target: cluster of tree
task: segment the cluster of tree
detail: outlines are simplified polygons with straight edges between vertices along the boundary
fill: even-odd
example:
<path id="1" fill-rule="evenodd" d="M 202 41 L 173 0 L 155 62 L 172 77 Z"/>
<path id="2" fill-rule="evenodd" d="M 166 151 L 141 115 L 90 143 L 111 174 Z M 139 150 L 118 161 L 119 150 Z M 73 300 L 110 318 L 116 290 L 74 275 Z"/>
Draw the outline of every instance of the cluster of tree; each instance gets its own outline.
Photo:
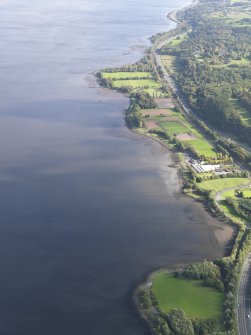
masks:
<path id="1" fill-rule="evenodd" d="M 235 191 L 235 195 L 237 198 L 246 199 L 251 199 L 251 197 L 245 197 L 244 194 L 243 190 L 239 189 L 236 189 Z"/>
<path id="2" fill-rule="evenodd" d="M 163 316 L 161 315 L 155 316 L 157 315 L 151 315 L 150 318 L 150 320 L 153 332 L 154 335 L 175 335 L 171 330 L 168 325 L 168 324 L 164 315 Z"/>
<path id="3" fill-rule="evenodd" d="M 230 207 L 234 210 L 236 214 L 249 220 L 251 219 L 251 200 L 249 199 L 236 199 L 232 197 L 228 197 L 227 196 L 226 201 Z"/>
<path id="4" fill-rule="evenodd" d="M 173 332 L 176 335 L 194 335 L 194 331 L 192 323 L 187 317 L 184 311 L 182 310 L 176 309 L 172 309 L 167 315 L 167 321 L 170 328 Z"/>
<path id="5" fill-rule="evenodd" d="M 149 94 L 142 91 L 137 91 L 135 92 L 131 92 L 130 96 L 131 100 L 130 105 L 126 112 L 126 117 L 125 117 L 127 124 L 130 128 L 141 128 L 143 124 L 140 112 L 140 109 L 147 109 L 156 108 L 157 106 L 153 97 L 152 98 Z"/>
<path id="6" fill-rule="evenodd" d="M 206 286 L 214 287 L 215 288 L 221 290 L 219 291 L 224 291 L 224 286 L 221 278 L 221 274 L 220 270 L 218 266 L 212 262 L 210 262 L 205 260 L 200 262 L 199 262 L 188 265 L 185 269 L 183 273 L 184 276 L 188 278 L 195 279 L 202 279 Z"/>
<path id="7" fill-rule="evenodd" d="M 147 93 L 142 91 L 138 91 L 131 94 L 131 98 L 132 102 L 137 104 L 140 108 L 145 109 L 150 109 L 158 107 L 154 99 L 151 95 Z"/>
<path id="8" fill-rule="evenodd" d="M 141 60 L 133 64 L 124 65 L 121 67 L 109 67 L 102 70 L 102 72 L 113 72 L 111 73 L 120 72 L 152 72 L 153 70 L 150 64 L 149 59 L 147 53 Z"/>
<path id="9" fill-rule="evenodd" d="M 200 183 L 207 180 L 221 179 L 226 178 L 247 178 L 248 175 L 246 171 L 241 171 L 239 172 L 229 172 L 225 174 L 221 175 L 210 174 L 198 175 L 195 176 L 195 180 L 193 180 L 197 183 Z"/>
<path id="10" fill-rule="evenodd" d="M 148 290 L 141 288 L 140 288 L 137 293 L 138 295 L 138 300 L 140 304 L 143 309 L 147 309 L 151 307 L 152 305 L 151 296 L 150 298 L 149 292 Z"/>
<path id="11" fill-rule="evenodd" d="M 239 92 L 239 100 L 242 106 L 250 113 L 251 113 L 251 92 Z"/>
<path id="12" fill-rule="evenodd" d="M 220 327 L 219 320 L 215 318 L 209 318 L 209 319 L 202 320 L 204 319 L 198 319 L 192 320 L 192 322 L 195 334 L 202 335 L 211 334 L 215 332 L 220 330 L 223 327 Z"/>

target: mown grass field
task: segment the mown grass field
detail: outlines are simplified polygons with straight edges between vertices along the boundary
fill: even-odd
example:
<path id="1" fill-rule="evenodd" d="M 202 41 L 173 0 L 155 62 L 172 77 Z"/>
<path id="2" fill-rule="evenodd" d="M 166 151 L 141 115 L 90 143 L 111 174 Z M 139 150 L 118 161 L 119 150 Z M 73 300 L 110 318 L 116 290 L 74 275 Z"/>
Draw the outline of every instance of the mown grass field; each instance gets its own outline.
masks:
<path id="1" fill-rule="evenodd" d="M 208 190 L 212 190 L 216 192 L 218 192 L 228 188 L 234 187 L 238 187 L 242 185 L 248 184 L 251 181 L 247 178 L 223 178 L 221 179 L 217 179 L 205 181 L 198 183 L 199 188 L 201 189 Z"/>
<path id="2" fill-rule="evenodd" d="M 197 280 L 191 280 L 180 278 L 174 278 L 172 275 L 165 272 L 160 272 L 153 275 L 152 282 L 153 282 L 152 291 L 157 299 L 160 309 L 165 313 L 169 311 L 173 308 L 183 309 L 189 318 L 200 318 L 204 319 L 213 317 L 220 318 L 221 316 L 224 295 L 215 289 L 203 286 L 201 281 Z"/>
<path id="3" fill-rule="evenodd" d="M 161 86 L 158 82 L 151 79 L 142 79 L 136 80 L 132 79 L 130 80 L 114 80 L 113 83 L 113 87 L 116 88 L 126 87 L 139 88 L 160 88 Z"/>
<path id="4" fill-rule="evenodd" d="M 119 79 L 132 78 L 136 78 L 140 79 L 145 78 L 152 78 L 152 73 L 150 72 L 102 72 L 101 75 L 104 79 Z"/>
<path id="5" fill-rule="evenodd" d="M 203 139 L 198 139 L 190 141 L 186 142 L 189 143 L 191 147 L 193 147 L 196 152 L 200 155 L 202 155 L 206 157 L 216 157 L 217 153 L 217 152 L 211 144 L 207 141 Z"/>
<path id="6" fill-rule="evenodd" d="M 165 122 L 165 121 L 160 123 L 161 128 L 168 131 L 168 133 L 173 135 L 174 134 L 186 133 L 188 131 L 187 127 L 186 127 L 182 124 L 181 123 L 172 121 L 173 122 Z"/>

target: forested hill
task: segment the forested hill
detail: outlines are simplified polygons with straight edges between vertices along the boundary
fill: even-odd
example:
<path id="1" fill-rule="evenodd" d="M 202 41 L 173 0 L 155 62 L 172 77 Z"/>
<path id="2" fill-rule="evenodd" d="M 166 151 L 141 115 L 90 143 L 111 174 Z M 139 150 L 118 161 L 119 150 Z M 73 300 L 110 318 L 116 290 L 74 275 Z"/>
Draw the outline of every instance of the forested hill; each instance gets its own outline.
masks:
<path id="1" fill-rule="evenodd" d="M 251 146 L 251 28 L 251 1 L 209 1 L 201 0 L 199 5 L 180 12 L 178 18 L 185 22 L 187 33 L 181 38 L 179 43 L 169 43 L 160 50 L 161 55 L 171 56 L 174 64 L 172 74 L 178 85 L 185 99 L 196 113 L 215 127 L 232 134 L 245 143 Z"/>

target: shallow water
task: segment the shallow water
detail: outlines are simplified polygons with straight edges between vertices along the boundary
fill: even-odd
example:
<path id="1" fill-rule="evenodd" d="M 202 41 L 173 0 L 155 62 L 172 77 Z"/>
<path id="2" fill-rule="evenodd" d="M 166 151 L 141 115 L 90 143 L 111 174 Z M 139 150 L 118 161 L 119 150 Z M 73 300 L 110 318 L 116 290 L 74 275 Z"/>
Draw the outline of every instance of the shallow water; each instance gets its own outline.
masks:
<path id="1" fill-rule="evenodd" d="M 143 329 L 128 307 L 127 295 L 132 284 L 140 279 L 144 273 L 159 266 L 187 262 L 195 259 L 219 257 L 222 253 L 222 248 L 216 241 L 213 230 L 215 222 L 201 207 L 190 199 L 178 196 L 178 179 L 169 154 L 157 144 L 128 131 L 124 125 L 123 112 L 128 102 L 123 96 L 97 87 L 91 72 L 109 65 L 118 65 L 135 61 L 141 56 L 151 34 L 168 29 L 173 25 L 164 18 L 166 12 L 185 3 L 184 1 L 156 0 L 152 4 L 143 0 L 103 1 L 74 0 L 3 0 L 0 5 L 1 16 L 0 27 L 0 228 L 0 334 L 107 335 L 117 334 L 126 335 L 143 334 Z"/>

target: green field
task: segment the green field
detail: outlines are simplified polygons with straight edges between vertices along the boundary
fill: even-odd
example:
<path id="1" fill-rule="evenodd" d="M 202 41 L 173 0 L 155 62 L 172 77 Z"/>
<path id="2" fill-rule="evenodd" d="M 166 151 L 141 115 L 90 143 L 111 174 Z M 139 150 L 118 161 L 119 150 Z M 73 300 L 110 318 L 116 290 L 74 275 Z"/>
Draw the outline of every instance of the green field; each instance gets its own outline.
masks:
<path id="1" fill-rule="evenodd" d="M 216 158 L 217 153 L 214 147 L 205 139 L 202 134 L 195 129 L 185 118 L 180 112 L 175 111 L 170 111 L 169 117 L 171 118 L 170 121 L 166 118 L 159 116 L 151 116 L 147 120 L 156 122 L 158 126 L 162 129 L 166 131 L 171 135 L 188 134 L 194 136 L 194 139 L 186 139 L 184 140 L 179 138 L 179 141 L 185 142 L 197 152 L 199 156 L 211 157 Z"/>
<path id="2" fill-rule="evenodd" d="M 140 79 L 145 78 L 152 78 L 152 73 L 148 72 L 102 72 L 101 74 L 102 78 L 107 79 L 119 79 L 132 78 L 136 78 Z"/>
<path id="3" fill-rule="evenodd" d="M 216 157 L 216 151 L 212 145 L 210 143 L 203 139 L 195 139 L 197 140 L 187 141 L 187 143 L 189 143 L 191 147 L 193 147 L 196 152 L 200 155 L 202 155 L 206 157 Z"/>
<path id="4" fill-rule="evenodd" d="M 183 310 L 189 318 L 200 318 L 204 319 L 214 317 L 220 318 L 221 316 L 224 295 L 215 289 L 203 286 L 202 281 L 196 280 L 191 280 L 180 278 L 176 278 L 165 272 L 155 273 L 152 279 L 153 284 L 152 291 L 157 299 L 158 300 L 158 304 L 161 310 L 166 313 L 175 307 Z"/>
<path id="5" fill-rule="evenodd" d="M 204 181 L 198 184 L 199 188 L 201 189 L 208 190 L 212 190 L 216 192 L 218 192 L 225 189 L 233 187 L 237 187 L 237 188 L 242 185 L 248 184 L 250 181 L 250 179 L 246 178 L 224 178 L 220 179 L 216 179 L 212 180 Z"/>
<path id="6" fill-rule="evenodd" d="M 138 88 L 142 87 L 143 88 L 151 88 L 155 87 L 156 88 L 160 88 L 161 86 L 158 82 L 151 79 L 143 79 L 135 80 L 131 79 L 133 80 L 117 80 L 113 81 L 113 87 L 116 88 L 127 87 Z"/>
<path id="7" fill-rule="evenodd" d="M 181 123 L 172 121 L 173 122 L 161 122 L 160 125 L 164 130 L 169 131 L 167 132 L 173 135 L 174 134 L 179 134 L 188 132 L 188 129 L 182 124 Z"/>
<path id="8" fill-rule="evenodd" d="M 176 46 L 178 45 L 186 39 L 187 35 L 185 32 L 184 34 L 182 34 L 178 36 L 170 42 L 171 45 Z"/>

